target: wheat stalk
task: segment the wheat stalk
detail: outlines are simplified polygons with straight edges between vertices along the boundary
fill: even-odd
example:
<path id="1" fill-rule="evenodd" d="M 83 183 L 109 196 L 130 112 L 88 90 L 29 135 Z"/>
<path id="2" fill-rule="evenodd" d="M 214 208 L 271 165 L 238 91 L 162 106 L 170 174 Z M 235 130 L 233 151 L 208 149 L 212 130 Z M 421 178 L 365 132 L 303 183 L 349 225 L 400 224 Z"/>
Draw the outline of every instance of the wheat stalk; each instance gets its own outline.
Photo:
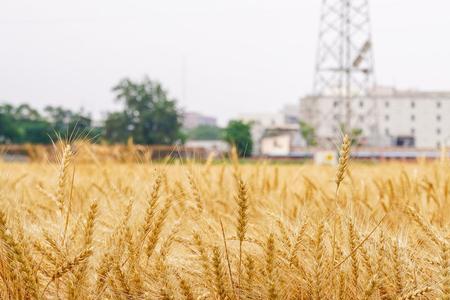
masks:
<path id="1" fill-rule="evenodd" d="M 242 252 L 243 250 L 242 248 L 245 237 L 247 231 L 248 223 L 248 193 L 246 185 L 240 177 L 238 180 L 238 192 L 236 197 L 236 201 L 238 205 L 238 214 L 236 230 L 239 241 L 239 252 L 238 275 L 238 289 L 239 289 L 238 293 L 240 294 L 241 282 Z"/>

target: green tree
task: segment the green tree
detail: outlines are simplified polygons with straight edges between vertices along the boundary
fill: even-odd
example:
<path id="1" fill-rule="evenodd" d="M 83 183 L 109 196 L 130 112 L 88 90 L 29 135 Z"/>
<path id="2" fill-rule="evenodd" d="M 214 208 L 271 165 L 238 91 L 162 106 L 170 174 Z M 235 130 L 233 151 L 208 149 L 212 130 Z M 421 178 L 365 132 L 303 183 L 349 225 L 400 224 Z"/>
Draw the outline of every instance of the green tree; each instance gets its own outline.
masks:
<path id="1" fill-rule="evenodd" d="M 14 119 L 11 113 L 10 112 L 10 106 L 0 106 L 0 143 L 9 143 L 13 142 L 16 137 L 20 135 L 18 130 L 14 125 Z"/>
<path id="2" fill-rule="evenodd" d="M 187 132 L 187 138 L 191 140 L 222 140 L 224 137 L 224 130 L 221 128 L 216 126 L 208 125 L 200 125 L 197 127 L 192 129 Z"/>
<path id="3" fill-rule="evenodd" d="M 43 114 L 37 110 L 26 104 L 22 104 L 16 107 L 8 104 L 0 105 L 0 143 L 33 143 L 48 144 L 52 141 L 60 137 L 64 138 L 75 137 L 92 138 L 100 131 L 96 128 L 92 128 L 92 122 L 90 116 L 82 112 L 75 112 L 59 107 L 46 107 Z"/>
<path id="4" fill-rule="evenodd" d="M 1 142 L 6 143 L 18 143 L 16 144 L 25 143 L 49 143 L 50 139 L 48 134 L 50 130 L 50 124 L 41 115 L 38 111 L 27 104 L 22 104 L 16 107 L 7 104 L 0 107 L 0 114 L 2 115 L 3 123 L 0 135 L 2 135 Z"/>
<path id="5" fill-rule="evenodd" d="M 300 128 L 300 132 L 303 138 L 306 142 L 308 146 L 315 146 L 317 145 L 315 132 L 315 128 L 303 121 L 300 121 L 299 124 Z"/>
<path id="6" fill-rule="evenodd" d="M 104 136 L 109 142 L 114 143 L 124 143 L 131 134 L 131 127 L 129 127 L 130 122 L 127 118 L 126 114 L 123 112 L 114 112 L 110 113 L 105 121 L 104 128 Z"/>
<path id="7" fill-rule="evenodd" d="M 347 129 L 346 125 L 342 123 L 341 125 L 340 123 L 340 129 L 342 133 L 348 133 L 351 139 L 351 144 L 354 145 L 360 145 L 363 135 L 363 130 L 360 128 L 350 128 L 350 130 Z"/>
<path id="8" fill-rule="evenodd" d="M 230 121 L 225 129 L 225 140 L 232 145 L 235 145 L 239 156 L 242 157 L 246 157 L 251 156 L 253 145 L 251 133 L 251 125 L 240 121 L 234 120 Z"/>
<path id="9" fill-rule="evenodd" d="M 51 106 L 47 106 L 44 110 L 46 119 L 51 123 L 52 130 L 51 135 L 52 138 L 56 138 L 60 136 L 64 138 L 75 137 L 81 137 L 90 139 L 95 138 L 98 134 L 98 130 L 93 127 L 91 117 L 82 110 L 76 112 L 59 106 L 55 107 Z"/>
<path id="10" fill-rule="evenodd" d="M 106 139 L 112 142 L 119 143 L 125 143 L 130 136 L 136 144 L 171 144 L 182 139 L 180 130 L 181 126 L 181 115 L 176 106 L 176 102 L 168 97 L 167 93 L 158 82 L 152 81 L 146 77 L 140 82 L 134 82 L 129 79 L 123 79 L 112 89 L 116 94 L 116 101 L 122 103 L 124 107 L 123 111 L 111 113 L 107 117 L 104 130 Z"/>
<path id="11" fill-rule="evenodd" d="M 363 130 L 360 128 L 353 128 L 351 131 L 352 145 L 360 145 L 363 134 Z"/>

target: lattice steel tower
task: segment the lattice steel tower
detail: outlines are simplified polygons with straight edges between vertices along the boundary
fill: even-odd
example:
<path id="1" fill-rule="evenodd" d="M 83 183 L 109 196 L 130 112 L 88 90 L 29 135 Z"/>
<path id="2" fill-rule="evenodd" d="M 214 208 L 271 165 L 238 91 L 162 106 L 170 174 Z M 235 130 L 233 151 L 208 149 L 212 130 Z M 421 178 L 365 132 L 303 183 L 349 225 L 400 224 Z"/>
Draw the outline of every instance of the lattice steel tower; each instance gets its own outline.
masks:
<path id="1" fill-rule="evenodd" d="M 374 74 L 369 6 L 369 0 L 322 0 L 322 6 L 316 62 L 314 85 L 314 95 L 318 97 L 328 97 L 337 99 L 339 105 L 334 109 L 333 114 L 338 116 L 340 122 L 348 128 L 352 128 L 357 121 L 357 117 L 362 115 L 355 111 L 355 100 L 363 101 L 369 106 L 374 104 L 370 97 L 374 82 Z M 377 124 L 370 124 L 372 128 Z"/>

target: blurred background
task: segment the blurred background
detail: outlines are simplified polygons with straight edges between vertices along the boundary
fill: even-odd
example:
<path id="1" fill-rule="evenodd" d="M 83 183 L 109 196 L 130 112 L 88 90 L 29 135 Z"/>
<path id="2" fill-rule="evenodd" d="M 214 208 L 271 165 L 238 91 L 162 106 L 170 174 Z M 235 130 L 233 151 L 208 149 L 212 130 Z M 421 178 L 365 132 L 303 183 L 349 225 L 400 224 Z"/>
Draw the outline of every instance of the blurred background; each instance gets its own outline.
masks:
<path id="1" fill-rule="evenodd" d="M 361 158 L 412 158 L 420 155 L 436 157 L 450 141 L 450 57 L 450 41 L 446 38 L 450 20 L 447 16 L 450 6 L 447 1 L 353 0 L 245 0 L 213 1 L 209 0 L 95 1 L 4 1 L 0 6 L 0 142 L 5 145 L 48 144 L 60 137 L 79 136 L 99 144 L 177 145 L 224 153 L 234 144 L 241 156 L 281 158 L 306 158 L 322 150 L 333 149 L 344 133 L 351 134 L 356 148 L 354 155 Z"/>

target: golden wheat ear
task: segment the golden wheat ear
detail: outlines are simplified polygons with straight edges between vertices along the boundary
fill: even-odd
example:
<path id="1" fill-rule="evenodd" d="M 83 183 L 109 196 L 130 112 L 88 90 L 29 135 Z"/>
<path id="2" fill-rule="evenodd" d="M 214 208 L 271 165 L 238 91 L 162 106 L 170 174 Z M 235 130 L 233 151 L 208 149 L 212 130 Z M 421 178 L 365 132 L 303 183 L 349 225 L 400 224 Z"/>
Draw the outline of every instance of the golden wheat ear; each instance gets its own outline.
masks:
<path id="1" fill-rule="evenodd" d="M 65 208 L 65 204 L 67 189 L 67 185 L 69 174 L 69 168 L 73 158 L 74 153 L 73 153 L 71 145 L 67 144 L 64 148 L 60 164 L 60 168 L 57 187 L 56 195 L 56 199 L 59 209 L 62 214 Z"/>
<path id="2" fill-rule="evenodd" d="M 344 135 L 339 154 L 339 162 L 335 180 L 336 185 L 336 189 L 338 190 L 344 178 L 345 172 L 347 169 L 348 164 L 350 156 L 350 151 L 351 141 L 348 135 Z"/>
<path id="3" fill-rule="evenodd" d="M 237 195 L 235 198 L 238 206 L 238 215 L 237 219 L 236 230 L 237 236 L 239 240 L 239 252 L 238 273 L 238 289 L 240 290 L 241 285 L 242 265 L 243 244 L 247 230 L 248 224 L 248 205 L 249 199 L 247 187 L 244 181 L 240 178 L 238 178 L 237 181 L 238 190 Z"/>
<path id="4" fill-rule="evenodd" d="M 218 299 L 223 300 L 227 299 L 226 286 L 224 277 L 225 277 L 222 260 L 222 255 L 219 249 L 219 247 L 215 246 L 214 248 L 213 246 L 212 264 L 215 282 L 215 290 L 216 294 L 218 297 Z"/>
<path id="5" fill-rule="evenodd" d="M 176 276 L 178 280 L 181 293 L 184 298 L 184 300 L 193 300 L 195 299 L 190 283 L 183 278 L 179 275 L 177 274 Z"/>

